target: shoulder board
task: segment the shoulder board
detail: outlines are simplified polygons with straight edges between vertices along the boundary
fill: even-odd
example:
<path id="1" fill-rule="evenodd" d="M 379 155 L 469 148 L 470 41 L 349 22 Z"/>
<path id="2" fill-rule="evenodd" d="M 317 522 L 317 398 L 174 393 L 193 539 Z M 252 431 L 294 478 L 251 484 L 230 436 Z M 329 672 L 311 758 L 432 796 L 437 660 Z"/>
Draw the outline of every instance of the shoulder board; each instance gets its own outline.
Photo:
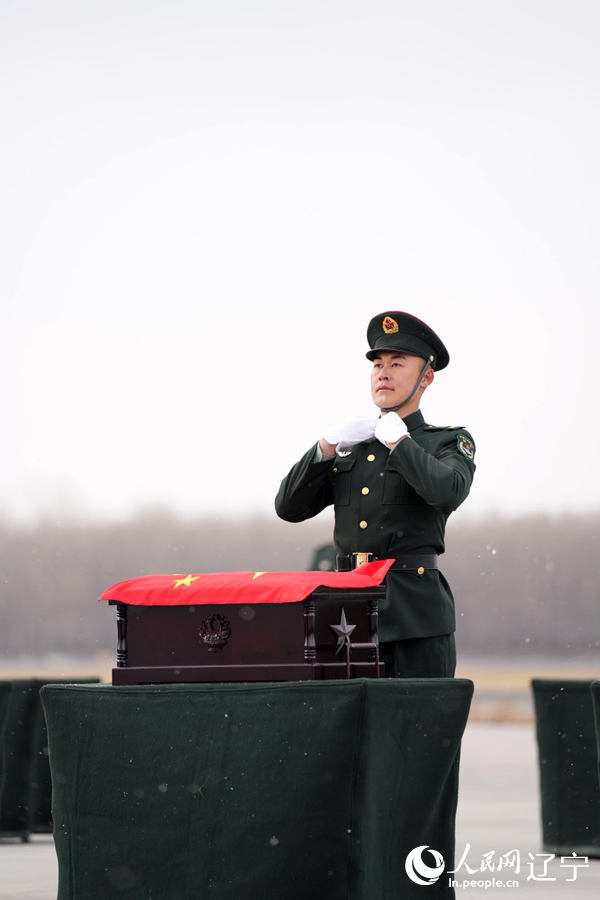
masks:
<path id="1" fill-rule="evenodd" d="M 440 431 L 467 430 L 462 426 L 443 426 L 429 425 L 425 425 L 426 430 L 439 432 Z"/>

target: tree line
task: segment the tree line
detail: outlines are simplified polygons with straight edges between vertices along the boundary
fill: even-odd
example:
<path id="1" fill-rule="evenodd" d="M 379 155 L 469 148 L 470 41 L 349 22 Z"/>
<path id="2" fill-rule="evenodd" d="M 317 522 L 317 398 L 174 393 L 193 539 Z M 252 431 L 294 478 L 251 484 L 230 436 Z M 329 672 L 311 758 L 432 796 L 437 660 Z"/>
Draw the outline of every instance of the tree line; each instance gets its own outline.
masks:
<path id="1" fill-rule="evenodd" d="M 100 650 L 115 654 L 116 642 L 115 610 L 96 601 L 104 589 L 118 581 L 150 573 L 188 573 L 242 570 L 265 571 L 308 569 L 316 547 L 331 540 L 331 519 L 325 515 L 297 526 L 267 516 L 182 518 L 157 509 L 119 522 L 56 523 L 46 520 L 27 527 L 0 522 L 0 652 L 4 657 L 37 656 L 55 652 L 84 658 Z M 596 541 L 600 531 L 600 513 L 557 517 L 531 516 L 512 519 L 450 520 L 441 568 L 453 588 L 457 610 L 457 640 L 461 654 L 503 657 L 555 656 L 562 659 L 587 657 L 600 660 L 600 592 L 596 570 Z"/>

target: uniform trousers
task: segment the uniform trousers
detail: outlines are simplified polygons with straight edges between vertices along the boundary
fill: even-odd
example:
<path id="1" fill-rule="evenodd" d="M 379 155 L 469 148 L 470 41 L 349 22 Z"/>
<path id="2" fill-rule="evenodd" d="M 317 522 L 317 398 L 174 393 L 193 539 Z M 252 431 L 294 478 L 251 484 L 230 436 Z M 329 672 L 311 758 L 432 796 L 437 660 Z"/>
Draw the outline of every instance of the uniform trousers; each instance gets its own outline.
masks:
<path id="1" fill-rule="evenodd" d="M 416 638 L 380 643 L 380 659 L 385 665 L 385 677 L 400 678 L 454 678 L 456 663 L 456 655 L 455 634 L 451 633 L 432 637 Z"/>

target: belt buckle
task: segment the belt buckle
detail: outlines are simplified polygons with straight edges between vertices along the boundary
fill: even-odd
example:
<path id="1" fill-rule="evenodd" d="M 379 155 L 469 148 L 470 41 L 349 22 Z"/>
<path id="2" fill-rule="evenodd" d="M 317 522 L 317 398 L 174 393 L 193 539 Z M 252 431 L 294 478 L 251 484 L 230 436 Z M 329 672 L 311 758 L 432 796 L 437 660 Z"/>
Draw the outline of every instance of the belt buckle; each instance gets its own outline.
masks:
<path id="1" fill-rule="evenodd" d="M 371 561 L 371 557 L 373 556 L 373 552 L 362 553 L 364 552 L 356 552 L 352 554 L 355 569 Z"/>

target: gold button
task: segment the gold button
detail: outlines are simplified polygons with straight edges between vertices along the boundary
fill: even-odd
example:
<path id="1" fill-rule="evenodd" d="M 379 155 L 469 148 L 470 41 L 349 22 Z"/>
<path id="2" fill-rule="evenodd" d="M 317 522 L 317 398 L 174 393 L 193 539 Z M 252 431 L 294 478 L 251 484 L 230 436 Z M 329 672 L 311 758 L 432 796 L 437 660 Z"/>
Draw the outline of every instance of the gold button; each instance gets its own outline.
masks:
<path id="1" fill-rule="evenodd" d="M 371 462 L 375 460 L 375 455 L 373 454 L 369 454 L 367 457 L 367 461 Z"/>
<path id="2" fill-rule="evenodd" d="M 334 467 L 333 470 L 334 473 L 338 472 L 337 471 L 337 467 Z"/>
<path id="3" fill-rule="evenodd" d="M 367 528 L 367 524 L 369 524 L 364 520 L 363 520 L 359 523 L 361 528 L 363 529 Z"/>
<path id="4" fill-rule="evenodd" d="M 369 494 L 369 488 L 367 487 L 363 487 L 362 490 L 362 494 L 365 495 Z"/>
<path id="5" fill-rule="evenodd" d="M 417 569 L 417 574 L 421 575 L 424 574 L 425 569 L 422 566 Z"/>

